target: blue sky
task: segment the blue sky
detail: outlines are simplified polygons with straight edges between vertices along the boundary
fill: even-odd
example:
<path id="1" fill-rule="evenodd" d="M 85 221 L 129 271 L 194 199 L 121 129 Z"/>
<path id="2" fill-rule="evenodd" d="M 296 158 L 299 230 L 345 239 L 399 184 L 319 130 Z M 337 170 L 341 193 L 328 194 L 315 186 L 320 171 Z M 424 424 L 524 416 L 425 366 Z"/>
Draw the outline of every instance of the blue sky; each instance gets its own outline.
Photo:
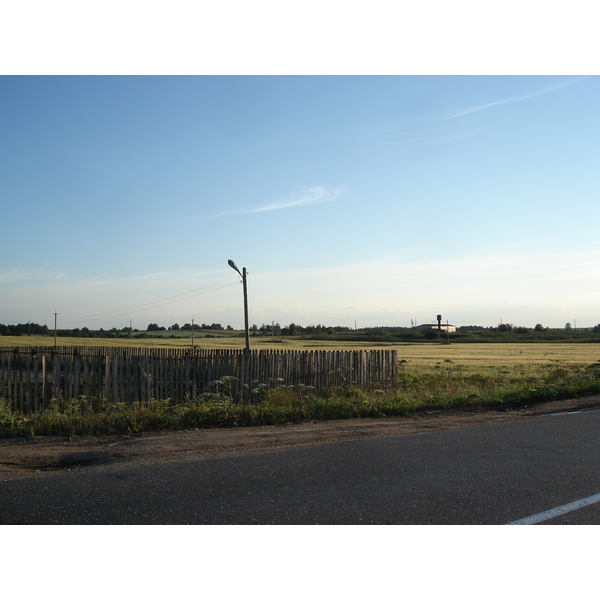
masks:
<path id="1" fill-rule="evenodd" d="M 0 323 L 35 322 L 53 325 L 56 310 L 60 327 L 146 327 L 148 323 L 218 323 L 243 327 L 242 286 L 228 259 L 248 268 L 250 323 L 355 325 L 359 327 L 433 322 L 438 313 L 455 325 L 507 323 L 561 327 L 568 321 L 582 327 L 600 323 L 600 242 L 596 231 L 600 218 L 600 78 L 571 76 L 0 76 L 0 193 L 3 225 L 0 240 Z"/>

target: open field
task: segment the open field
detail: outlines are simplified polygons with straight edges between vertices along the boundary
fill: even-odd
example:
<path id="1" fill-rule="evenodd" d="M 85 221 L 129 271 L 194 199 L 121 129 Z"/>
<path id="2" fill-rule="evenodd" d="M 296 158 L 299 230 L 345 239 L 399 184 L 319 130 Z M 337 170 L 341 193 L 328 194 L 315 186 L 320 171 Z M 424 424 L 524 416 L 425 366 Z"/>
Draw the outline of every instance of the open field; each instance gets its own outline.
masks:
<path id="1" fill-rule="evenodd" d="M 370 350 L 397 349 L 399 360 L 406 360 L 409 368 L 433 366 L 440 362 L 448 361 L 471 368 L 491 366 L 505 367 L 557 364 L 572 365 L 587 365 L 600 361 L 600 344 L 548 342 L 528 343 L 502 343 L 444 344 L 435 342 L 421 343 L 375 343 L 319 341 L 290 338 L 274 342 L 268 337 L 251 337 L 251 349 L 306 350 Z M 59 346 L 110 346 L 176 348 L 190 347 L 191 338 L 172 339 L 72 338 L 65 337 L 56 339 Z M 55 343 L 53 337 L 41 336 L 1 336 L 0 346 L 18 347 L 31 346 L 51 346 Z M 244 348 L 245 342 L 244 337 L 225 336 L 221 337 L 195 339 L 196 346 L 211 349 Z"/>
<path id="2" fill-rule="evenodd" d="M 316 390 L 305 387 L 296 389 L 283 379 L 264 383 L 266 387 L 257 387 L 249 404 L 236 404 L 222 391 L 176 400 L 157 396 L 148 405 L 119 403 L 105 406 L 86 396 L 59 400 L 52 408 L 35 415 L 21 414 L 0 397 L 0 437 L 19 435 L 44 435 L 109 434 L 208 427 L 229 427 L 277 424 L 304 421 L 407 416 L 423 410 L 506 410 L 547 401 L 556 401 L 600 394 L 600 345 L 593 343 L 560 342 L 455 344 L 425 343 L 374 343 L 317 341 L 288 338 L 278 342 L 259 336 L 250 342 L 253 349 L 308 350 L 345 350 L 394 349 L 398 351 L 399 371 L 393 383 L 384 390 L 370 386 L 342 385 Z M 187 347 L 190 339 L 58 338 L 60 346 L 87 346 Z M 18 336 L 2 336 L 0 347 L 53 346 L 53 337 Z M 211 349 L 244 348 L 244 337 L 201 338 L 202 347 Z"/>

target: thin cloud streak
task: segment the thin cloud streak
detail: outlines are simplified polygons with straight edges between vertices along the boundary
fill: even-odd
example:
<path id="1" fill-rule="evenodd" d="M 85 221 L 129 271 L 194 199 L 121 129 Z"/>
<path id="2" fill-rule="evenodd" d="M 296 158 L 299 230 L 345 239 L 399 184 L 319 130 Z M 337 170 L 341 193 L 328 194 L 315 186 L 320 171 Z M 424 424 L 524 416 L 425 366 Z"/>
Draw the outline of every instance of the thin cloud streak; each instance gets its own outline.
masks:
<path id="1" fill-rule="evenodd" d="M 45 272 L 31 272 L 20 288 L 6 289 L 0 299 L 0 323 L 25 322 L 29 321 L 50 324 L 51 313 L 56 307 L 61 326 L 70 327 L 93 325 L 106 326 L 123 323 L 133 315 L 139 319 L 139 314 L 152 311 L 156 314 L 164 314 L 165 306 L 173 306 L 173 313 L 177 314 L 192 314 L 207 303 L 213 302 L 212 297 L 217 290 L 237 284 L 235 276 L 228 277 L 229 273 L 220 270 L 199 272 L 176 271 L 172 272 L 157 272 L 123 278 L 79 277 L 73 275 L 60 281 L 55 273 Z M 219 303 L 223 304 L 223 295 L 217 294 Z"/>
<path id="2" fill-rule="evenodd" d="M 334 192 L 327 192 L 321 185 L 307 190 L 303 197 L 294 200 L 282 201 L 276 201 L 268 205 L 254 209 L 249 210 L 248 213 L 253 213 L 284 209 L 299 206 L 317 204 L 333 201 L 336 195 Z"/>
<path id="3" fill-rule="evenodd" d="M 600 267 L 600 260 L 586 253 L 550 254 L 509 254 L 499 251 L 492 254 L 471 257 L 413 261 L 399 254 L 364 262 L 292 270 L 258 272 L 252 275 L 250 312 L 253 324 L 292 321 L 302 324 L 330 323 L 351 325 L 356 320 L 363 326 L 407 325 L 413 317 L 426 322 L 443 312 L 454 324 L 496 325 L 500 316 L 514 323 L 531 326 L 540 321 L 546 326 L 559 326 L 575 318 L 586 326 L 596 325 L 600 288 L 594 277 Z M 231 288 L 238 282 L 230 282 L 228 268 L 202 273 L 178 272 L 151 273 L 131 278 L 115 279 L 88 278 L 79 280 L 58 281 L 51 276 L 18 289 L 6 289 L 0 300 L 0 322 L 36 322 L 52 324 L 54 309 L 59 312 L 59 327 L 91 326 L 100 327 L 126 326 L 133 317 L 136 328 L 151 321 L 166 325 L 195 318 L 241 327 L 239 297 Z"/>
<path id="4" fill-rule="evenodd" d="M 539 96 L 551 93 L 578 83 L 579 80 L 560 83 L 538 91 L 520 95 L 515 97 L 501 100 L 469 108 L 449 116 L 446 120 L 450 120 L 462 117 L 485 109 L 504 104 L 512 103 L 530 99 Z"/>
<path id="5" fill-rule="evenodd" d="M 365 315 L 378 312 L 395 317 L 394 324 L 406 325 L 409 318 L 430 319 L 442 311 L 460 324 L 478 324 L 475 319 L 482 319 L 494 326 L 493 319 L 502 316 L 524 324 L 539 322 L 540 315 L 552 313 L 555 327 L 561 325 L 560 319 L 572 320 L 574 314 L 593 325 L 595 307 L 600 297 L 600 286 L 593 284 L 593 275 L 600 266 L 600 261 L 577 253 L 569 255 L 480 256 L 476 258 L 407 262 L 395 257 L 350 265 L 265 274 L 254 278 L 254 308 L 260 315 L 262 307 L 268 307 L 272 314 L 269 320 L 281 320 L 286 310 L 294 309 L 298 312 L 294 319 L 304 325 L 313 317 L 321 322 L 334 320 L 346 323 L 358 320 L 365 324 Z"/>
<path id="6" fill-rule="evenodd" d="M 293 199 L 285 200 L 276 200 L 267 205 L 252 208 L 229 211 L 208 217 L 202 220 L 212 219 L 227 216 L 246 214 L 252 214 L 264 212 L 274 211 L 304 206 L 320 204 L 330 202 L 336 199 L 339 195 L 340 189 L 329 190 L 324 186 L 319 185 L 305 190 L 302 196 Z"/>

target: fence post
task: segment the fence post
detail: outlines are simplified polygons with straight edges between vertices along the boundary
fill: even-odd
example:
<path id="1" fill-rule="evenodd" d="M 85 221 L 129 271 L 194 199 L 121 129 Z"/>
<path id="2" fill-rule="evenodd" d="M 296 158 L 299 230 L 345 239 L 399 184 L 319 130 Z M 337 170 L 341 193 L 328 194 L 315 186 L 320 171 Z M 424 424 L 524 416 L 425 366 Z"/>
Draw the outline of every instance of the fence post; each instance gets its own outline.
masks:
<path id="1" fill-rule="evenodd" d="M 230 388 L 237 402 L 251 402 L 251 382 L 255 379 L 262 383 L 273 382 L 282 377 L 284 385 L 312 385 L 316 390 L 326 386 L 345 384 L 365 385 L 370 382 L 388 386 L 398 374 L 397 350 L 369 351 L 305 351 L 253 350 L 248 353 L 243 350 L 201 350 L 189 352 L 154 350 L 146 352 L 128 351 L 106 348 L 82 348 L 69 354 L 68 348 L 48 349 L 39 348 L 38 353 L 20 355 L 17 348 L 0 349 L 0 392 L 15 410 L 32 412 L 47 408 L 51 397 L 57 401 L 73 396 L 96 396 L 100 402 L 104 396 L 106 402 L 144 402 L 151 398 L 160 399 L 171 398 L 171 403 L 183 402 L 190 395 L 195 398 L 207 389 L 207 384 L 225 375 L 236 377 Z"/>

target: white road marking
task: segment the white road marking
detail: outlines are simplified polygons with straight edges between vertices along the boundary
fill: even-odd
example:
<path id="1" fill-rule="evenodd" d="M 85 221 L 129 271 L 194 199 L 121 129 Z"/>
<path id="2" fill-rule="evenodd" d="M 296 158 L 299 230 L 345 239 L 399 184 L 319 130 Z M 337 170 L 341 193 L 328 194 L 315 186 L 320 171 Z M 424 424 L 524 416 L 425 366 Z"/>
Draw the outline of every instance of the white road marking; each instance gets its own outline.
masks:
<path id="1" fill-rule="evenodd" d="M 600 502 L 600 493 L 595 495 L 566 504 L 546 511 L 508 523 L 506 525 L 526 525 L 539 523 L 553 518 L 579 509 Z"/>

